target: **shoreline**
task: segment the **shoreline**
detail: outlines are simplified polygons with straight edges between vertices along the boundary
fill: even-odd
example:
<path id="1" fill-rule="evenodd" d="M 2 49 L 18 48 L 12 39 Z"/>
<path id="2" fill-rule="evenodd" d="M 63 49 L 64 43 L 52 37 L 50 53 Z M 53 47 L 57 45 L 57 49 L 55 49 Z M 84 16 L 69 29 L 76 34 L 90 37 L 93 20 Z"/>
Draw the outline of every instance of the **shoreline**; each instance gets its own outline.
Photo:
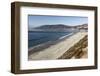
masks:
<path id="1" fill-rule="evenodd" d="M 29 51 L 29 55 L 28 59 L 31 60 L 45 60 L 50 59 L 48 60 L 54 59 L 58 59 L 60 57 L 73 46 L 77 43 L 87 35 L 87 32 L 80 32 L 73 34 L 74 35 L 67 37 L 69 38 L 64 37 L 66 38 L 62 39 L 59 41 L 53 43 L 51 42 L 47 44 L 49 45 L 46 44 L 41 46 L 40 48 L 40 46 L 36 49 L 37 48 L 31 49 L 34 50 L 35 49 L 35 51 Z M 43 50 L 41 50 L 42 47 Z"/>
<path id="2" fill-rule="evenodd" d="M 28 49 L 28 51 L 29 55 L 35 52 L 41 51 L 53 45 L 55 45 L 60 42 L 67 38 L 68 38 L 76 33 L 74 32 L 75 33 L 71 33 L 67 35 L 60 37 L 58 40 L 54 41 L 49 41 L 45 43 L 39 44 L 41 45 L 34 46 Z"/>

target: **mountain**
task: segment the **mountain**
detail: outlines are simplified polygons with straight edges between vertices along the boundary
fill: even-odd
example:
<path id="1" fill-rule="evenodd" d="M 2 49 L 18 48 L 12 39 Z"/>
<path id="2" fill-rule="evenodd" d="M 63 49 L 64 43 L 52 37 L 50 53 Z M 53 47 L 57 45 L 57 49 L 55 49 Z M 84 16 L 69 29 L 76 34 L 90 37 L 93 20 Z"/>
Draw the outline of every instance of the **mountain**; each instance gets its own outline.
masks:
<path id="1" fill-rule="evenodd" d="M 61 24 L 57 24 L 53 25 L 42 25 L 38 27 L 33 28 L 29 31 L 62 31 L 60 32 L 65 31 L 63 32 L 69 31 L 81 29 L 88 28 L 88 26 L 89 25 L 85 24 L 80 25 L 72 26 Z"/>
<path id="2" fill-rule="evenodd" d="M 71 28 L 71 26 L 61 24 L 57 24 L 55 25 L 43 25 L 39 27 L 34 28 L 36 29 L 60 29 Z"/>

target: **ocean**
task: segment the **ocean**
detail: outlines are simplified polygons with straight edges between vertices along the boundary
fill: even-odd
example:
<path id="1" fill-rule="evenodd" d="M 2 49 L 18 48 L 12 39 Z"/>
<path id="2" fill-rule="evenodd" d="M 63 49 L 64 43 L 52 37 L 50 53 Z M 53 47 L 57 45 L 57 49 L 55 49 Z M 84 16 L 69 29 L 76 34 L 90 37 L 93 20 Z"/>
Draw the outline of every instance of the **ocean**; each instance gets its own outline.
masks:
<path id="1" fill-rule="evenodd" d="M 34 31 L 36 32 L 30 31 L 28 31 L 28 48 L 35 46 L 40 44 L 45 43 L 49 41 L 53 41 L 64 38 L 65 36 L 71 33 L 72 32 L 42 32 L 36 31 L 38 32 Z"/>

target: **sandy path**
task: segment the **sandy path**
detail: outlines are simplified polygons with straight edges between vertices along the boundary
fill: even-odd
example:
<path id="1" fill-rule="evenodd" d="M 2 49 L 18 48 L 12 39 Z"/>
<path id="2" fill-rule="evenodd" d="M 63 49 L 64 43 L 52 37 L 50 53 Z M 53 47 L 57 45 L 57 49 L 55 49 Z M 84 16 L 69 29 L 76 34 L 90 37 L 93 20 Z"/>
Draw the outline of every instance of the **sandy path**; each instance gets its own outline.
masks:
<path id="1" fill-rule="evenodd" d="M 75 44 L 85 36 L 88 34 L 85 32 L 79 32 L 74 35 L 68 38 L 63 41 L 58 43 L 58 44 L 53 45 L 48 48 L 47 48 L 42 51 L 36 52 L 32 54 L 29 56 L 29 60 L 51 60 L 49 59 L 53 60 L 51 59 L 56 59 L 62 55 L 71 47 Z"/>

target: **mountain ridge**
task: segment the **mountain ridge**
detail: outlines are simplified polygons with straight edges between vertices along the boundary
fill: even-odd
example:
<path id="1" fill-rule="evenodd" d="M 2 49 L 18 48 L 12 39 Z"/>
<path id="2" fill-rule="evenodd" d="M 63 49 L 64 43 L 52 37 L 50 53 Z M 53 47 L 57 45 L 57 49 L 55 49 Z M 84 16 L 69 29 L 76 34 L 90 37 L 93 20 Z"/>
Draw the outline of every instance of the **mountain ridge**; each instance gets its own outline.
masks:
<path id="1" fill-rule="evenodd" d="M 38 27 L 33 28 L 30 30 L 28 31 L 66 31 L 74 29 L 74 30 L 79 29 L 85 29 L 83 28 L 87 29 L 88 28 L 88 24 L 85 23 L 85 24 L 80 25 L 72 26 L 61 24 L 49 25 L 42 25 Z"/>

